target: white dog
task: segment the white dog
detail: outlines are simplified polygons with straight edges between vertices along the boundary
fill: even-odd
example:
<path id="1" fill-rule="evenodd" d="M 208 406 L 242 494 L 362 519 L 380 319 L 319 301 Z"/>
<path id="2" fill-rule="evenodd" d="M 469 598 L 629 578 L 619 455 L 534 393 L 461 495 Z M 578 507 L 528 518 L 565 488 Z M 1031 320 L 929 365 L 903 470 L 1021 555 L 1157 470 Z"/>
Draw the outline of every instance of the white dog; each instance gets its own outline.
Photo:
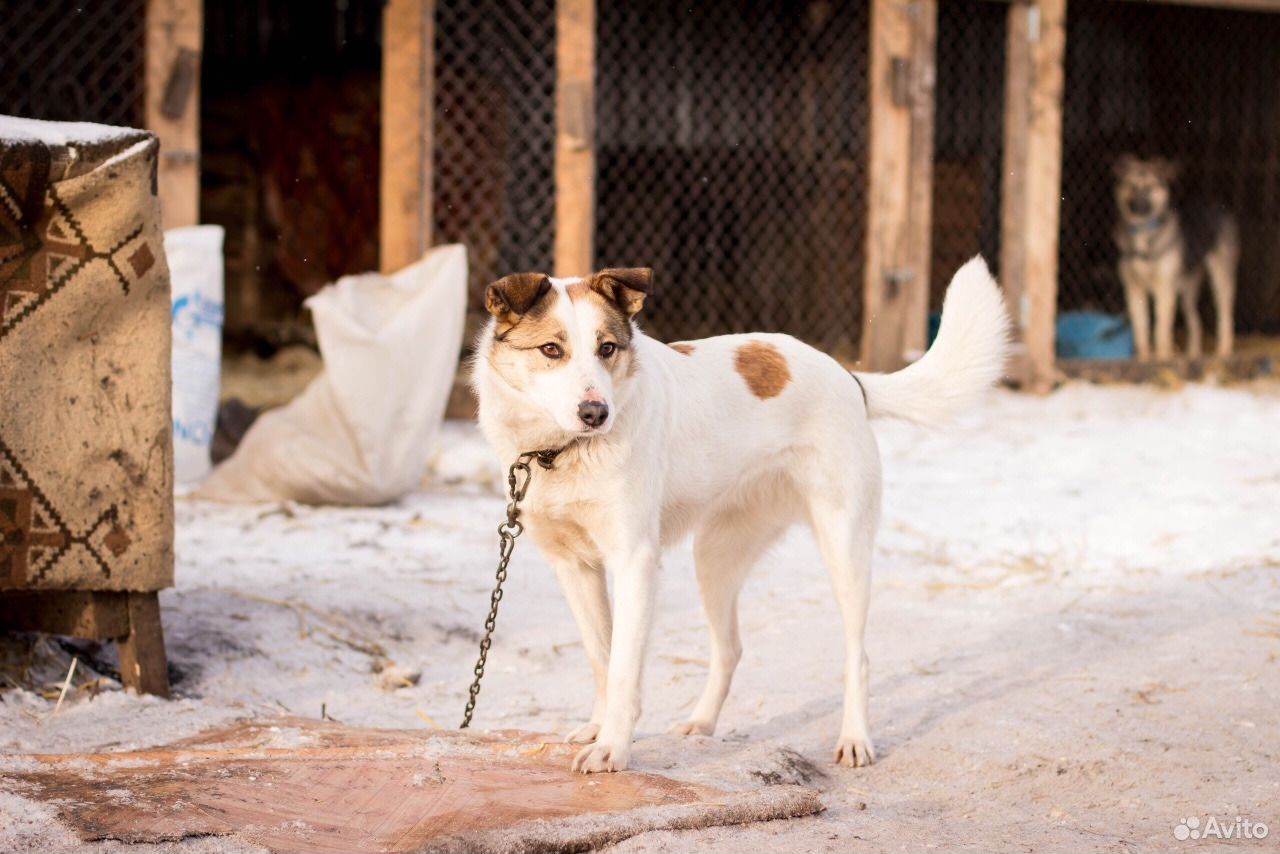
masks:
<path id="1" fill-rule="evenodd" d="M 868 419 L 894 417 L 933 425 L 969 405 L 1000 376 L 1006 358 L 1008 322 L 1001 294 L 980 257 L 961 267 L 948 289 L 938 340 L 920 361 L 894 374 L 850 373 L 832 358 L 784 334 L 743 334 L 668 345 L 645 336 L 633 321 L 651 287 L 649 269 L 609 269 L 581 279 L 554 279 L 542 274 L 514 274 L 488 286 L 485 305 L 493 317 L 479 338 L 473 380 L 480 404 L 480 428 L 506 465 L 529 451 L 560 450 L 551 470 L 536 468 L 521 517 L 560 580 L 583 637 L 596 679 L 591 719 L 568 738 L 587 743 L 571 764 L 583 773 L 626 769 L 640 707 L 641 675 L 662 550 L 693 532 L 698 583 L 711 630 L 709 681 L 689 720 L 674 728 L 678 734 L 712 734 L 741 654 L 736 608 L 740 587 L 756 558 L 794 522 L 808 522 L 831 574 L 845 629 L 844 716 L 834 759 L 850 767 L 875 760 L 868 724 L 868 662 L 864 649 L 872 550 L 882 497 L 879 455 Z M 612 612 L 605 572 L 614 576 Z"/>

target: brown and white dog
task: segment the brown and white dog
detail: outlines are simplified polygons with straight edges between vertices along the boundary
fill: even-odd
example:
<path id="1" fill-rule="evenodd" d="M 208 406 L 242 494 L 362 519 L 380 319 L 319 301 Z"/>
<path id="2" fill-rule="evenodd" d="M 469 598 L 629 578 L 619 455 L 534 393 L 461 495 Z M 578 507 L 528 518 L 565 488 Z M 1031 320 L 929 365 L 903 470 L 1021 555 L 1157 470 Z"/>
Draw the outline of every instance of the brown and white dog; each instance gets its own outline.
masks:
<path id="1" fill-rule="evenodd" d="M 1182 205 L 1175 205 L 1172 192 L 1178 166 L 1163 158 L 1144 160 L 1126 154 L 1115 163 L 1115 197 L 1119 218 L 1113 234 L 1119 253 L 1118 273 L 1123 284 L 1138 360 L 1151 359 L 1151 301 L 1154 301 L 1155 331 L 1154 353 L 1157 359 L 1172 359 L 1175 312 L 1180 303 L 1188 331 L 1187 355 L 1198 359 L 1202 350 L 1202 325 L 1197 306 L 1201 287 L 1207 272 L 1214 298 L 1217 324 L 1216 346 L 1219 357 L 1229 356 L 1233 348 L 1233 320 L 1240 241 L 1238 224 L 1226 210 L 1207 202 L 1191 200 Z"/>
<path id="2" fill-rule="evenodd" d="M 643 335 L 634 320 L 651 288 L 649 269 L 609 269 L 575 280 L 530 273 L 508 276 L 488 286 L 485 303 L 492 318 L 479 338 L 473 376 L 482 431 L 506 466 L 523 452 L 563 448 L 551 470 L 537 470 L 526 498 L 523 520 L 560 581 L 580 629 L 595 676 L 595 702 L 589 721 L 568 737 L 585 745 L 571 764 L 583 773 L 626 769 L 640 706 L 641 674 L 662 551 L 692 533 L 697 577 L 712 635 L 709 681 L 690 718 L 673 729 L 678 734 L 712 734 L 741 653 L 736 607 L 740 588 L 755 559 L 793 523 L 809 524 L 829 570 L 845 627 L 844 713 L 834 759 L 847 766 L 870 764 L 875 756 L 868 725 L 868 662 L 863 648 L 873 541 L 880 511 L 881 477 L 878 449 L 868 421 L 885 415 L 931 425 L 968 406 L 1001 375 L 1007 348 L 1007 320 L 1002 295 L 981 259 L 974 258 L 957 273 L 948 290 L 938 340 L 921 360 L 895 374 L 850 373 L 829 356 L 783 334 L 744 334 L 668 345 Z M 612 610 L 605 573 L 613 576 Z"/>

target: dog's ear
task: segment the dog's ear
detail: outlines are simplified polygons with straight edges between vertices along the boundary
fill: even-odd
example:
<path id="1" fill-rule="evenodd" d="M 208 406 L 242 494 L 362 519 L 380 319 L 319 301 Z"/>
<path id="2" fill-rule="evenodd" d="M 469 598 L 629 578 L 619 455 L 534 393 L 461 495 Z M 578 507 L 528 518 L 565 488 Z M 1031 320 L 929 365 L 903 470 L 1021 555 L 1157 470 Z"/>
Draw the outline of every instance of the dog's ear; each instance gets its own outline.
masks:
<path id="1" fill-rule="evenodd" d="M 540 273 L 520 273 L 507 276 L 489 285 L 485 294 L 485 307 L 501 324 L 514 325 L 541 299 L 551 290 L 551 282 L 547 275 Z"/>
<path id="2" fill-rule="evenodd" d="M 641 310 L 646 296 L 652 293 L 652 268 L 608 268 L 598 272 L 592 277 L 591 288 L 618 305 L 628 317 L 633 317 Z"/>
<path id="3" fill-rule="evenodd" d="M 1132 153 L 1123 153 L 1115 162 L 1112 169 L 1115 179 L 1121 179 L 1131 170 L 1141 163 L 1140 159 Z"/>
<path id="4" fill-rule="evenodd" d="M 1160 179 L 1167 183 L 1171 183 L 1176 180 L 1181 171 L 1181 164 L 1175 161 L 1165 158 L 1156 158 L 1150 162 L 1152 168 Z"/>

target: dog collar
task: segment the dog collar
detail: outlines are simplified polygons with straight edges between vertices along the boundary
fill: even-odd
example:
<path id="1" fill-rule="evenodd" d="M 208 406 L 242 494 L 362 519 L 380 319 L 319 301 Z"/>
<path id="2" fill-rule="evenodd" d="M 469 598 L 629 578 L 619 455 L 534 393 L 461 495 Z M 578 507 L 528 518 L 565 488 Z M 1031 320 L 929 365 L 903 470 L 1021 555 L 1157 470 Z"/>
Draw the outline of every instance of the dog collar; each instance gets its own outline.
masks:
<path id="1" fill-rule="evenodd" d="M 1126 227 L 1129 232 L 1134 234 L 1158 229 L 1167 223 L 1168 217 L 1167 213 L 1149 219 L 1137 224 L 1130 224 L 1126 223 Z"/>
<path id="2" fill-rule="evenodd" d="M 522 453 L 520 459 L 536 459 L 539 465 L 546 470 L 551 470 L 557 458 L 568 446 L 567 445 L 557 449 L 552 449 L 540 450 Z"/>

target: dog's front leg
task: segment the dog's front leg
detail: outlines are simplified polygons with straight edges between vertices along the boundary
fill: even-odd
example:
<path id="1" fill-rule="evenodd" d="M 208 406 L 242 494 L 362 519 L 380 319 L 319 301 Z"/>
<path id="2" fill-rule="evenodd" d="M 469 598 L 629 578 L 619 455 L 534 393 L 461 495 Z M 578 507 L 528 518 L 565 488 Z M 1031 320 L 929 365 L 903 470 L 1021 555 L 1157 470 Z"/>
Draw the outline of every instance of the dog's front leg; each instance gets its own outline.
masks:
<path id="1" fill-rule="evenodd" d="M 1135 354 L 1139 361 L 1147 361 L 1150 357 L 1150 306 L 1144 284 L 1135 272 L 1131 270 L 1128 264 L 1122 263 L 1120 269 L 1120 275 L 1124 285 L 1127 305 L 1134 340 Z"/>
<path id="2" fill-rule="evenodd" d="M 581 633 L 585 649 L 593 671 L 595 686 L 594 703 L 589 721 L 572 732 L 566 739 L 571 742 L 581 743 L 594 741 L 603 725 L 607 704 L 607 677 L 609 666 L 612 621 L 606 581 L 603 567 L 590 565 L 577 559 L 569 558 L 553 562 L 556 572 Z"/>
<path id="3" fill-rule="evenodd" d="M 614 619 L 609 662 L 605 719 L 595 742 L 579 752 L 572 762 L 572 769 L 584 773 L 625 770 L 629 762 L 631 744 L 640 709 L 640 696 L 643 662 L 654 605 L 658 567 L 658 544 L 646 541 L 621 550 L 622 557 L 614 562 Z"/>
<path id="4" fill-rule="evenodd" d="M 593 671 L 595 686 L 595 698 L 589 721 L 572 732 L 566 739 L 571 742 L 581 743 L 594 741 L 604 720 L 612 625 L 611 611 L 603 561 L 585 531 L 562 520 L 548 519 L 531 512 L 528 517 L 528 529 L 548 563 L 553 567 L 579 629 L 587 656 Z"/>

